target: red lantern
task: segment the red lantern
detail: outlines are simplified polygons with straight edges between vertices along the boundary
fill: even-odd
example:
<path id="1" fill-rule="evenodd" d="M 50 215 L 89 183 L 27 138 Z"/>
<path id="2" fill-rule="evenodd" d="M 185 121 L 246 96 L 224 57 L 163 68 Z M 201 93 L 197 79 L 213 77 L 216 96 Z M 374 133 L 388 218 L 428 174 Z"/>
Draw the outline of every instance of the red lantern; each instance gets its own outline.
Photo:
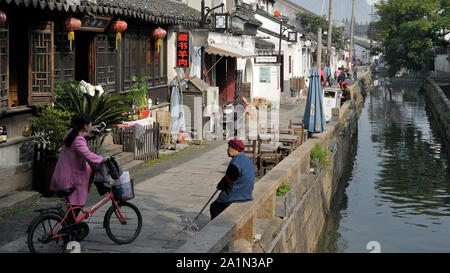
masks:
<path id="1" fill-rule="evenodd" d="M 166 37 L 167 33 L 165 30 L 159 27 L 153 31 L 153 36 L 156 40 L 157 38 L 157 51 L 159 54 L 160 47 L 162 44 L 162 39 Z"/>
<path id="2" fill-rule="evenodd" d="M 2 11 L 0 11 L 0 24 L 4 24 L 6 22 L 7 18 L 6 14 Z"/>
<path id="3" fill-rule="evenodd" d="M 280 12 L 278 10 L 274 12 L 274 16 L 277 17 L 281 16 L 280 15 Z"/>
<path id="4" fill-rule="evenodd" d="M 110 28 L 111 28 L 112 31 L 116 32 L 116 51 L 118 47 L 118 40 L 121 40 L 121 32 L 125 31 L 127 28 L 127 23 L 124 21 L 120 21 L 120 19 L 118 19 L 118 20 L 112 23 Z"/>
<path id="5" fill-rule="evenodd" d="M 68 33 L 68 39 L 70 42 L 70 49 L 72 52 L 72 42 L 75 38 L 74 33 L 74 31 L 80 28 L 82 23 L 81 24 L 81 20 L 78 19 L 73 17 L 68 17 L 63 23 L 63 28 L 70 33 Z"/>

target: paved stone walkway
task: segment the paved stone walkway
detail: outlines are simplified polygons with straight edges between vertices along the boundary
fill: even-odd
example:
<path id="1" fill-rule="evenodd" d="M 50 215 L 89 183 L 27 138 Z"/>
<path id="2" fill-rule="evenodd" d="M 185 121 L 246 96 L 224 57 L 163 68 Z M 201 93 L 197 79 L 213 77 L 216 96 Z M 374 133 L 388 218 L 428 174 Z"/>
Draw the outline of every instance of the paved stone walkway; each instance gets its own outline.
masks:
<path id="1" fill-rule="evenodd" d="M 183 218 L 189 217 L 193 219 L 215 191 L 217 183 L 224 174 L 230 160 L 226 153 L 227 145 L 225 141 L 207 152 L 201 153 L 195 158 L 165 170 L 159 170 L 158 175 L 150 177 L 135 185 L 135 198 L 129 201 L 140 209 L 143 217 L 143 226 L 140 235 L 133 243 L 125 245 L 118 245 L 110 240 L 102 226 L 104 214 L 110 205 L 103 207 L 89 218 L 90 233 L 81 244 L 81 251 L 92 253 L 99 252 L 106 253 L 110 252 L 131 253 L 141 252 L 152 253 L 158 253 L 173 252 L 196 234 L 189 230 L 184 230 Z M 281 105 L 280 122 L 281 128 L 287 128 L 290 119 L 301 120 L 304 112 L 304 101 L 297 104 Z M 25 235 L 18 239 L 0 247 L 0 252 L 28 252 Z M 198 220 L 199 227 L 203 226 L 210 220 L 209 205 Z M 97 194 L 96 201 L 100 200 Z"/>

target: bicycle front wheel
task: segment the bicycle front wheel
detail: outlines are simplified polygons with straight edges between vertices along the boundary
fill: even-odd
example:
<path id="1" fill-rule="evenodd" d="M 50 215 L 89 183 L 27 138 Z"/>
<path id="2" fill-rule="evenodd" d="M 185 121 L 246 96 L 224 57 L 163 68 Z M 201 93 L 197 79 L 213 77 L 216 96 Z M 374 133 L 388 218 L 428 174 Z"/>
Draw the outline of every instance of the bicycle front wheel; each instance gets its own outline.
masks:
<path id="1" fill-rule="evenodd" d="M 42 253 L 59 253 L 64 252 L 65 248 L 65 243 L 63 238 L 59 238 L 55 239 L 53 235 L 55 230 L 62 221 L 61 217 L 55 214 L 43 214 L 45 215 L 40 215 L 35 218 L 30 225 L 28 231 L 28 236 L 27 241 L 30 252 L 35 253 L 35 252 Z"/>
<path id="2" fill-rule="evenodd" d="M 131 242 L 135 240 L 139 234 L 141 230 L 142 226 L 142 217 L 140 212 L 138 208 L 132 204 L 127 202 L 118 202 L 119 209 L 113 204 L 108 210 L 105 215 L 104 223 L 106 232 L 110 239 L 118 244 L 126 244 Z"/>

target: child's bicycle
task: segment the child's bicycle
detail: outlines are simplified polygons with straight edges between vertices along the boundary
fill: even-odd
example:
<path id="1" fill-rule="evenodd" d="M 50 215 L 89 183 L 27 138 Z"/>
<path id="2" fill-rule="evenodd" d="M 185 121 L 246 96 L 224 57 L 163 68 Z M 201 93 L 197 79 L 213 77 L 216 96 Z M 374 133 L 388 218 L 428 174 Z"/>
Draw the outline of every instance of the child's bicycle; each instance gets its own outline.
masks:
<path id="1" fill-rule="evenodd" d="M 85 211 L 80 207 L 75 207 L 68 203 L 68 208 L 66 212 L 62 209 L 61 204 L 54 208 L 36 210 L 41 213 L 31 222 L 28 228 L 28 237 L 27 241 L 30 252 L 64 252 L 66 245 L 69 241 L 81 241 L 89 234 L 89 226 L 83 221 L 98 210 L 102 206 L 111 201 L 111 206 L 105 214 L 104 218 L 103 225 L 109 238 L 113 241 L 119 244 L 126 244 L 135 240 L 141 231 L 142 225 L 142 217 L 139 208 L 123 199 L 119 189 L 113 186 L 111 191 L 100 201 L 91 208 Z M 67 197 L 75 190 L 75 186 L 69 189 L 57 192 L 56 195 L 60 197 Z M 80 208 L 82 213 L 78 218 L 75 215 L 74 209 Z M 70 212 L 76 223 L 71 223 L 68 217 Z"/>

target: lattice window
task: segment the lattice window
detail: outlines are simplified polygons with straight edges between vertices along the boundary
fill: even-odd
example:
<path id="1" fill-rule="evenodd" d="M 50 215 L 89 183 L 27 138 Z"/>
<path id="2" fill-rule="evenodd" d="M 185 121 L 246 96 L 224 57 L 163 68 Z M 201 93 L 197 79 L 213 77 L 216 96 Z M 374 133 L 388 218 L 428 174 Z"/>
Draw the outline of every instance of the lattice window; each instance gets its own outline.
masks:
<path id="1" fill-rule="evenodd" d="M 153 82 L 153 63 L 154 63 L 152 59 L 153 54 L 152 49 L 152 40 L 150 37 L 146 37 L 146 46 L 145 48 L 147 53 L 146 54 L 146 61 L 147 59 L 146 66 L 146 73 L 149 84 L 151 86 Z"/>
<path id="2" fill-rule="evenodd" d="M 31 41 L 32 43 L 32 49 L 31 53 L 32 63 L 31 62 L 32 70 L 32 92 L 37 93 L 47 93 L 51 92 L 51 51 L 52 43 L 51 34 L 39 33 L 32 33 Z"/>
<path id="3" fill-rule="evenodd" d="M 96 37 L 97 50 L 96 55 L 96 85 L 102 85 L 103 88 L 109 92 L 115 92 L 116 88 L 116 76 L 117 56 L 117 52 L 115 49 L 115 37 L 112 35 L 107 35 L 98 34 Z"/>
<path id="4" fill-rule="evenodd" d="M 158 52 L 157 41 L 153 39 L 154 49 L 153 47 L 154 59 L 154 86 L 158 86 L 161 85 L 166 84 L 167 79 L 167 42 L 164 38 Z"/>
<path id="5" fill-rule="evenodd" d="M 167 78 L 167 41 L 164 40 L 160 48 L 159 54 L 157 51 L 156 40 L 150 37 L 150 33 L 140 32 L 142 33 L 129 32 L 125 34 L 123 52 L 123 89 L 125 92 L 130 90 L 132 85 L 131 78 L 132 76 L 136 76 L 140 79 L 141 77 L 146 76 L 150 87 L 166 84 Z"/>
<path id="6" fill-rule="evenodd" d="M 72 48 L 72 52 L 70 49 L 70 43 L 67 37 L 67 33 L 62 31 L 60 32 L 56 32 L 54 37 L 55 45 L 55 56 L 54 75 L 55 83 L 61 84 L 75 78 L 75 41 L 73 41 Z"/>
<path id="7" fill-rule="evenodd" d="M 54 27 L 53 22 L 41 22 L 30 27 L 30 59 L 29 66 L 30 64 L 29 87 L 29 105 L 43 104 L 43 105 L 52 103 L 53 85 L 54 55 L 54 42 L 53 31 Z"/>
<path id="8" fill-rule="evenodd" d="M 8 83 L 9 74 L 8 57 L 9 59 L 8 36 L 8 25 L 6 24 L 0 27 L 0 111 L 8 109 L 8 99 L 9 81 Z"/>

